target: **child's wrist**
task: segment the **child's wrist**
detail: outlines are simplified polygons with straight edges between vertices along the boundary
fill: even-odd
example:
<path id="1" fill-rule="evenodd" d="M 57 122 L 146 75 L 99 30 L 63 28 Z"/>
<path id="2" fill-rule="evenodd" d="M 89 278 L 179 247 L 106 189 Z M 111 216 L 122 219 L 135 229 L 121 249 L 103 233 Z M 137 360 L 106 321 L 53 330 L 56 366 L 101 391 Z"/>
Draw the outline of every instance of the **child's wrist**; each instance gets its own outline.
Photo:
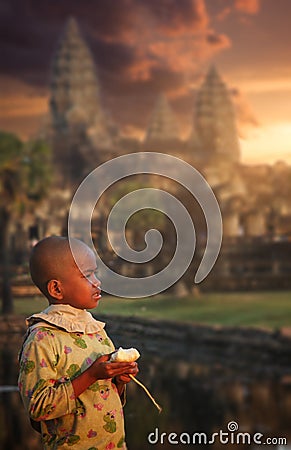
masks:
<path id="1" fill-rule="evenodd" d="M 113 378 L 112 381 L 115 385 L 120 396 L 121 395 L 125 392 L 126 383 L 124 381 L 120 380 L 119 376 L 117 376 Z"/>
<path id="2" fill-rule="evenodd" d="M 118 375 L 114 377 L 112 381 L 117 385 L 117 384 L 119 385 L 123 385 L 127 383 L 123 381 L 120 377 L 120 375 L 119 377 Z"/>
<path id="3" fill-rule="evenodd" d="M 92 380 L 92 383 L 96 382 L 96 381 L 98 378 L 98 374 L 96 369 L 93 363 L 87 370 L 88 379 Z"/>

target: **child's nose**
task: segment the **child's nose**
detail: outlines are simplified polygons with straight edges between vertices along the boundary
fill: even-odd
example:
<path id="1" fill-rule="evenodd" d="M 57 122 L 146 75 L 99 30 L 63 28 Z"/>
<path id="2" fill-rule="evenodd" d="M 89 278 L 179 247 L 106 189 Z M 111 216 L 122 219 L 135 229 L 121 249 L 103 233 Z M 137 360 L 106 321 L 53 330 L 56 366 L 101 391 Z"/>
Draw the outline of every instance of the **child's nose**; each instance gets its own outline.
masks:
<path id="1" fill-rule="evenodd" d="M 101 283 L 101 282 L 94 274 L 92 278 L 92 283 L 94 287 L 100 287 Z"/>

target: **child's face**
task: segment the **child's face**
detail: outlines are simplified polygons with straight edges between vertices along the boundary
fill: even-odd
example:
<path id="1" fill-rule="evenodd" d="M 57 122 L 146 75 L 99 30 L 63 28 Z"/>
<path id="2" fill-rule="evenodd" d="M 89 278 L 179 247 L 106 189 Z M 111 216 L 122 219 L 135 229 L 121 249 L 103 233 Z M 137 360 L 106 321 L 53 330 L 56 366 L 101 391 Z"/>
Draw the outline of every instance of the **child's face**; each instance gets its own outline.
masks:
<path id="1" fill-rule="evenodd" d="M 96 259 L 94 254 L 88 247 L 87 250 L 83 251 L 79 270 L 76 264 L 70 264 L 69 267 L 64 270 L 64 274 L 61 279 L 63 296 L 62 303 L 67 304 L 80 309 L 91 309 L 96 307 L 101 297 L 101 284 L 99 280 L 96 276 L 97 267 L 96 264 Z"/>

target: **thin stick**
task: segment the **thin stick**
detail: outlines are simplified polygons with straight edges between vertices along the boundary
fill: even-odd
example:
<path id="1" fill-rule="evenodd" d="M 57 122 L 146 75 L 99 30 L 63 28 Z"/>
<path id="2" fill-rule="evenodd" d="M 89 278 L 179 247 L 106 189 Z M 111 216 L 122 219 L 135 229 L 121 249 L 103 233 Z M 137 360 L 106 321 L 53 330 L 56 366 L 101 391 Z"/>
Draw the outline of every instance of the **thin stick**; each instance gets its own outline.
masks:
<path id="1" fill-rule="evenodd" d="M 129 377 L 136 383 L 143 388 L 143 389 L 149 397 L 160 413 L 162 412 L 162 408 L 161 407 L 155 400 L 148 390 L 143 384 L 142 382 L 141 382 L 137 379 L 131 374 L 129 374 Z"/>

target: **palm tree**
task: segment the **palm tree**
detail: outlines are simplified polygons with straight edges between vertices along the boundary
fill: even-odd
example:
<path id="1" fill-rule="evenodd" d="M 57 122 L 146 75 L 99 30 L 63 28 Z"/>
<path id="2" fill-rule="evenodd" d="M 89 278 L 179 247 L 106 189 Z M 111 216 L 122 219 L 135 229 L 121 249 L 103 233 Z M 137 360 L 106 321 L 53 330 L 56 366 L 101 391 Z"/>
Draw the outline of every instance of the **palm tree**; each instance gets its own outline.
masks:
<path id="1" fill-rule="evenodd" d="M 0 248 L 2 284 L 2 314 L 9 314 L 13 312 L 13 300 L 11 291 L 10 274 L 10 262 L 9 257 L 10 251 L 10 238 L 11 226 L 13 222 L 19 220 L 28 209 L 30 209 L 38 203 L 45 197 L 50 181 L 50 148 L 42 141 L 38 140 L 24 144 L 15 134 L 0 131 Z"/>

